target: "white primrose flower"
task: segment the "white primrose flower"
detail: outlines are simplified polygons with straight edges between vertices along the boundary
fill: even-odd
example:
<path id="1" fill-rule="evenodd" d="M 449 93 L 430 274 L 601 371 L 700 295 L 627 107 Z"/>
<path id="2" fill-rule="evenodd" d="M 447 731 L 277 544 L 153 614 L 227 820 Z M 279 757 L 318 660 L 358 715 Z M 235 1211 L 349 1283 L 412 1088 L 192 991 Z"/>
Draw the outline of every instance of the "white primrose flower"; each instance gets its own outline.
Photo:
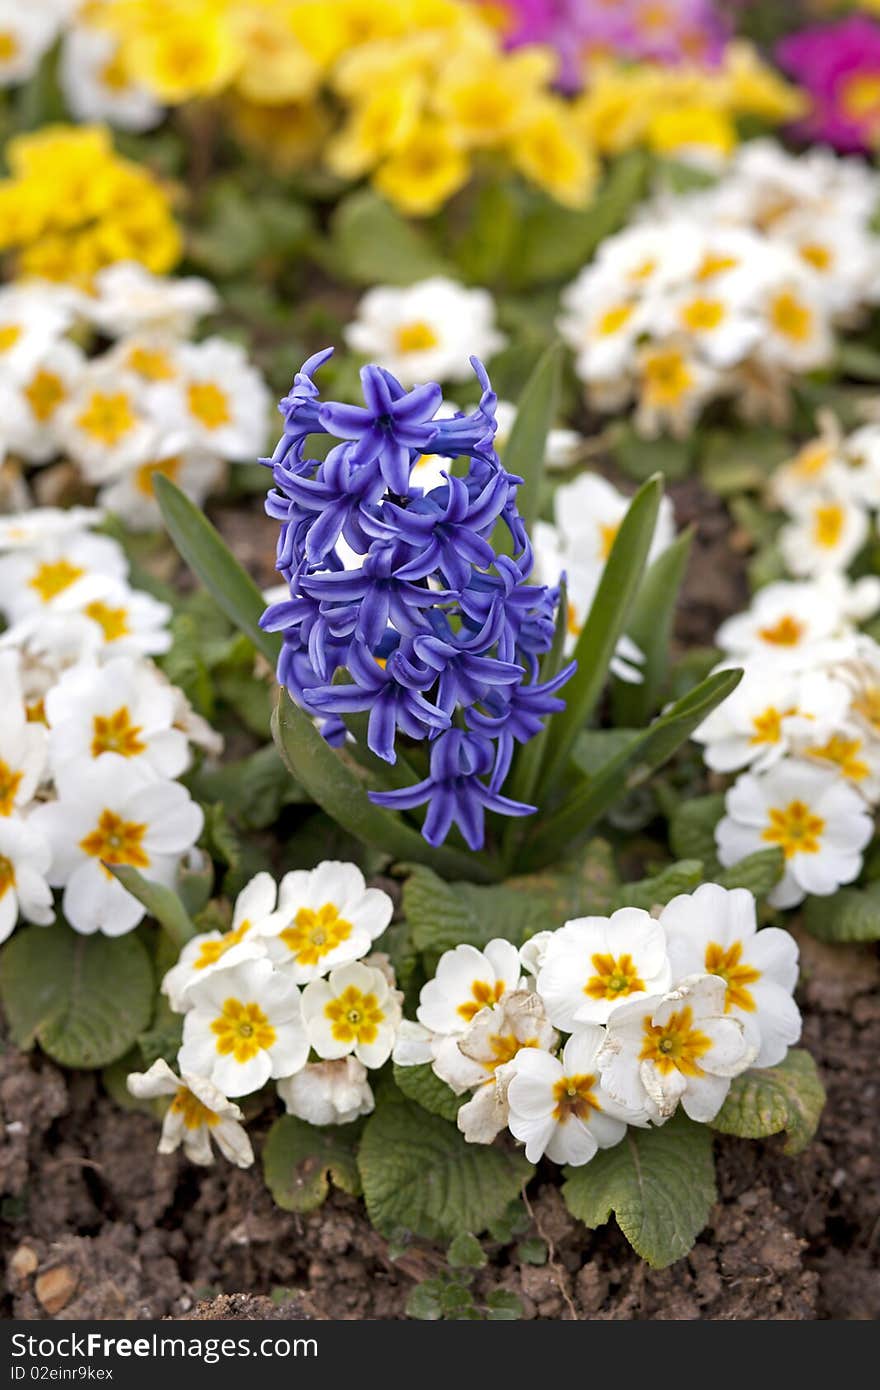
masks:
<path id="1" fill-rule="evenodd" d="M 104 576 L 93 575 L 64 591 L 53 602 L 54 611 L 67 617 L 85 619 L 92 630 L 91 642 L 101 651 L 102 657 L 157 655 L 170 649 L 172 637 L 168 627 L 171 616 L 171 607 L 146 593 L 129 588 L 127 584 Z"/>
<path id="2" fill-rule="evenodd" d="M 61 596 L 79 586 L 84 579 L 99 576 L 123 582 L 128 574 L 128 565 L 122 547 L 112 538 L 74 531 L 65 532 L 60 530 L 32 548 L 19 547 L 0 557 L 0 610 L 11 624 L 30 614 L 54 605 Z"/>
<path id="3" fill-rule="evenodd" d="M 647 1122 L 642 1110 L 628 1110 L 613 1100 L 600 1081 L 597 1057 L 605 1038 L 605 1030 L 597 1025 L 589 1025 L 568 1039 L 560 1058 L 539 1050 L 521 1051 L 508 1067 L 507 1099 L 509 1110 L 508 1125 L 513 1136 L 524 1142 L 527 1161 L 536 1162 L 545 1154 L 556 1163 L 580 1166 L 590 1161 L 599 1149 L 612 1147 L 623 1138 L 628 1122 L 644 1126 Z"/>
<path id="4" fill-rule="evenodd" d="M 83 531 L 101 521 L 103 514 L 99 508 L 73 507 L 69 508 L 39 507 L 30 510 L 0 516 L 0 551 L 38 548 L 42 542 Z"/>
<path id="5" fill-rule="evenodd" d="M 46 879 L 51 859 L 51 851 L 44 837 L 27 821 L 15 816 L 1 816 L 0 821 L 0 943 L 8 938 L 14 929 L 19 915 L 28 921 L 41 925 L 49 925 L 55 918 L 52 893 Z"/>
<path id="6" fill-rule="evenodd" d="M 103 483 L 122 471 L 148 459 L 156 448 L 157 424 L 149 410 L 143 385 L 133 373 L 122 372 L 99 359 L 93 359 L 82 374 L 75 388 L 57 413 L 57 430 L 67 452 L 90 483 Z"/>
<path id="7" fill-rule="evenodd" d="M 16 284 L 0 289 L 0 367 L 5 379 L 21 384 L 27 381 L 42 358 L 59 340 L 71 322 L 70 302 L 41 285 Z"/>
<path id="8" fill-rule="evenodd" d="M 303 990 L 302 1007 L 309 1042 L 322 1060 L 334 1060 L 352 1053 L 368 1068 L 380 1068 L 391 1054 L 397 1029 L 401 1020 L 401 994 L 391 987 L 384 972 L 357 960 L 332 970 L 327 978 L 312 980 Z"/>
<path id="9" fill-rule="evenodd" d="M 154 491 L 153 482 L 157 474 L 169 478 L 195 503 L 201 506 L 209 495 L 216 490 L 226 471 L 224 462 L 202 448 L 193 448 L 179 436 L 171 435 L 160 443 L 154 456 L 126 471 L 99 491 L 98 499 L 101 506 L 123 520 L 129 529 L 140 532 L 160 529 L 162 524 L 161 513 Z"/>
<path id="10" fill-rule="evenodd" d="M 819 661 L 838 654 L 845 649 L 835 640 L 850 631 L 844 593 L 835 586 L 814 581 L 797 582 L 779 581 L 757 591 L 748 610 L 724 621 L 716 634 L 716 644 L 734 661 L 747 663 L 759 657 L 778 666 L 792 669 L 814 666 Z"/>
<path id="11" fill-rule="evenodd" d="M 158 383 L 151 392 L 151 407 L 157 420 L 168 432 L 186 430 L 193 444 L 219 458 L 234 460 L 250 459 L 260 454 L 264 448 L 268 425 L 269 395 L 265 381 L 239 345 L 218 337 L 212 337 L 195 344 L 184 344 L 178 349 L 177 358 L 181 374 L 173 381 Z"/>
<path id="12" fill-rule="evenodd" d="M 847 470 L 843 456 L 845 445 L 839 424 L 833 414 L 823 411 L 818 413 L 819 435 L 802 446 L 794 456 L 778 467 L 770 480 L 770 496 L 784 509 L 791 509 L 804 497 L 821 490 L 837 493 L 847 492 Z"/>
<path id="13" fill-rule="evenodd" d="M 44 55 L 52 45 L 58 32 L 59 18 L 57 7 L 51 4 L 22 5 L 19 0 L 0 0 L 0 87 L 18 85 L 33 77 Z"/>
<path id="14" fill-rule="evenodd" d="M 65 101 L 72 115 L 80 122 L 106 122 L 117 129 L 140 132 L 152 129 L 162 120 L 163 109 L 145 87 L 131 81 L 119 56 L 119 40 L 97 24 L 86 22 L 72 24 L 65 35 L 60 56 L 59 78 Z"/>
<path id="15" fill-rule="evenodd" d="M 561 537 L 556 527 L 538 519 L 533 528 L 536 579 L 554 587 L 565 572 L 567 610 L 564 649 L 567 656 L 572 653 L 589 614 L 605 567 L 594 564 L 584 566 L 566 557 Z M 611 673 L 626 683 L 641 683 L 643 676 L 640 668 L 646 657 L 632 640 L 623 634 L 618 640 L 610 665 Z"/>
<path id="16" fill-rule="evenodd" d="M 0 821 L 27 807 L 32 800 L 43 777 L 47 758 L 47 737 L 45 727 L 38 722 L 29 721 L 22 693 L 19 656 L 15 651 L 0 651 L 0 699 L 4 713 L 0 728 Z"/>
<path id="17" fill-rule="evenodd" d="M 200 318 L 215 311 L 219 305 L 219 295 L 208 281 L 195 277 L 165 277 L 153 275 L 136 262 L 117 262 L 99 270 L 94 279 L 94 297 L 87 302 L 90 319 L 104 334 L 115 338 L 143 332 L 165 334 L 183 340 L 191 334 Z"/>
<path id="18" fill-rule="evenodd" d="M 808 741 L 818 743 L 831 736 L 845 722 L 851 696 L 844 682 L 821 671 L 790 672 L 758 658 L 748 664 L 740 684 L 707 718 L 693 733 L 694 740 L 704 745 L 704 761 L 712 771 L 724 773 L 751 766 L 753 770 L 762 772 Z"/>
<path id="19" fill-rule="evenodd" d="M 812 277 L 802 272 L 776 282 L 768 291 L 759 306 L 761 335 L 755 353 L 758 360 L 771 366 L 778 365 L 793 373 L 807 373 L 828 364 L 834 352 L 834 340 L 828 308 Z"/>
<path id="20" fill-rule="evenodd" d="M 149 662 L 116 656 L 99 666 L 95 663 L 69 669 L 45 697 L 45 713 L 50 732 L 49 745 L 50 760 L 54 771 L 73 760 L 87 761 L 115 754 L 158 778 L 176 779 L 188 768 L 190 757 L 186 736 L 174 726 L 175 702 L 172 687 Z"/>
<path id="21" fill-rule="evenodd" d="M 142 919 L 146 910 L 103 865 L 131 865 L 150 880 L 172 887 L 180 857 L 191 849 L 202 830 L 203 812 L 179 783 L 152 780 L 114 753 L 86 764 L 72 762 L 56 772 L 57 800 L 37 806 L 28 821 L 48 839 L 53 854 L 48 879 L 54 887 L 63 887 L 63 913 L 72 928 L 86 935 L 99 931 L 109 936 L 119 936 L 133 929 Z"/>
<path id="22" fill-rule="evenodd" d="M 248 960 L 262 958 L 267 954 L 258 930 L 263 921 L 274 911 L 276 900 L 276 885 L 270 874 L 261 871 L 241 890 L 235 901 L 230 929 L 224 932 L 217 930 L 199 934 L 185 945 L 176 964 L 164 976 L 160 989 L 174 1012 L 184 1013 L 190 1005 L 189 991 L 191 986 L 208 977 L 217 970 L 231 967 Z"/>
<path id="23" fill-rule="evenodd" d="M 725 1013 L 726 987 L 722 978 L 698 973 L 681 980 L 673 991 L 622 1004 L 609 1019 L 605 1038 L 597 1053 L 596 1064 L 605 1089 L 621 1106 L 644 1111 L 661 1122 L 673 1113 L 680 1101 L 690 1119 L 707 1123 L 717 1114 L 727 1094 L 732 1079 L 750 1065 L 755 1055 L 739 1020 Z"/>
<path id="24" fill-rule="evenodd" d="M 781 528 L 778 541 L 788 571 L 799 577 L 814 577 L 830 571 L 845 571 L 868 540 L 870 525 L 865 507 L 855 500 L 828 492 L 822 492 L 804 496 L 790 506 L 791 520 Z"/>
<path id="25" fill-rule="evenodd" d="M 743 774 L 725 796 L 726 816 L 716 825 L 715 836 L 720 861 L 726 868 L 768 845 L 778 845 L 785 853 L 785 874 L 766 899 L 775 908 L 795 907 L 807 894 L 828 895 L 857 878 L 862 862 L 862 852 L 873 835 L 873 821 L 860 795 L 834 772 L 799 761 L 787 759 L 761 776 Z"/>
<path id="26" fill-rule="evenodd" d="M 569 483 L 560 485 L 554 496 L 554 518 L 561 542 L 563 567 L 604 568 L 621 525 L 632 500 L 598 474 L 585 472 Z M 675 538 L 675 523 L 672 501 L 666 496 L 661 503 L 648 557 L 649 564 L 671 545 Z"/>
<path id="27" fill-rule="evenodd" d="M 545 930 L 536 933 L 526 941 L 520 949 L 520 959 L 522 967 L 528 975 L 536 979 L 542 967 L 546 956 L 547 949 L 555 934 L 553 930 Z"/>
<path id="28" fill-rule="evenodd" d="M 435 1041 L 433 1071 L 459 1095 L 474 1089 L 476 1094 L 458 1112 L 458 1125 L 468 1142 L 490 1143 L 507 1123 L 506 1087 L 509 1073 L 507 1066 L 523 1048 L 549 1051 L 556 1047 L 558 1036 L 547 1018 L 543 1001 L 537 993 L 525 989 L 504 994 L 498 1004 L 480 1010 L 462 1035 L 445 1035 Z"/>
<path id="29" fill-rule="evenodd" d="M 579 378 L 588 383 L 609 381 L 619 377 L 634 364 L 637 343 L 651 328 L 653 321 L 652 305 L 616 285 L 591 287 L 589 302 L 583 303 L 583 288 L 575 282 L 562 296 L 563 313 L 556 323 L 561 336 L 575 353 L 575 370 Z"/>
<path id="30" fill-rule="evenodd" d="M 720 389 L 721 379 L 717 371 L 700 358 L 688 340 L 677 338 L 642 346 L 637 353 L 638 399 L 635 421 L 637 431 L 652 439 L 667 429 L 677 437 L 685 437 L 705 402 Z"/>
<path id="31" fill-rule="evenodd" d="M 597 916 L 571 920 L 554 933 L 546 948 L 537 978 L 537 992 L 543 997 L 551 1023 L 571 1033 L 584 1024 L 605 1023 L 621 1002 L 642 995 L 663 993 L 669 986 L 671 976 L 663 927 L 644 909 L 625 907 L 606 918 Z"/>
<path id="32" fill-rule="evenodd" d="M 469 944 L 462 944 L 442 954 L 433 978 L 422 989 L 416 1015 L 420 1024 L 437 1034 L 461 1034 L 481 1009 L 497 1003 L 506 992 L 517 990 L 520 986 L 521 972 L 518 951 L 508 940 L 497 938 L 490 941 L 481 951 Z"/>
<path id="33" fill-rule="evenodd" d="M 739 278 L 729 275 L 715 277 L 711 283 L 698 282 L 668 298 L 658 316 L 658 329 L 660 336 L 683 335 L 710 365 L 719 370 L 726 370 L 740 363 L 752 353 L 760 340 L 762 328 L 751 304 L 753 296 L 750 285 L 744 284 Z"/>
<path id="34" fill-rule="evenodd" d="M 669 955 L 676 979 L 703 972 L 721 978 L 726 985 L 725 1013 L 741 1021 L 747 1042 L 755 1049 L 754 1066 L 771 1067 L 782 1061 L 801 1035 L 801 1016 L 793 997 L 798 975 L 798 947 L 789 932 L 771 926 L 758 931 L 754 896 L 743 888 L 728 890 L 716 884 L 704 883 L 691 895 L 678 895 L 665 906 L 659 918 L 666 931 Z"/>
<path id="35" fill-rule="evenodd" d="M 217 970 L 190 988 L 190 1006 L 184 1018 L 183 1041 L 179 1054 L 180 1070 L 209 1078 L 225 1095 L 240 1096 L 256 1091 L 270 1079 L 291 1076 L 305 1065 L 310 1045 L 304 1028 L 302 1002 L 298 987 L 263 958 L 248 960 Z"/>
<path id="36" fill-rule="evenodd" d="M 58 428 L 60 413 L 64 404 L 78 388 L 86 369 L 86 360 L 82 351 L 75 343 L 63 338 L 52 342 L 17 385 L 8 436 L 9 447 L 31 463 L 45 463 L 56 454 L 64 452 L 65 441 Z"/>
<path id="37" fill-rule="evenodd" d="M 495 327 L 495 304 L 487 290 L 467 288 L 445 277 L 436 276 L 403 288 L 380 286 L 370 289 L 359 302 L 356 319 L 344 329 L 345 341 L 351 350 L 384 366 L 406 386 L 429 380 L 461 382 L 471 379 L 470 356 L 475 355 L 485 361 L 505 347 L 507 339 Z"/>
<path id="38" fill-rule="evenodd" d="M 208 1165 L 213 1164 L 212 1139 L 224 1157 L 240 1169 L 250 1167 L 254 1160 L 253 1149 L 242 1123 L 243 1112 L 206 1078 L 182 1071 L 179 1079 L 163 1059 L 157 1059 L 146 1073 L 131 1073 L 127 1078 L 127 1089 L 138 1099 L 173 1097 L 164 1117 L 158 1150 L 162 1154 L 170 1154 L 182 1146 L 186 1156 L 192 1163 Z"/>
<path id="39" fill-rule="evenodd" d="M 259 929 L 269 958 L 298 984 L 304 984 L 365 955 L 390 922 L 393 911 L 392 899 L 379 889 L 367 888 L 362 874 L 355 865 L 336 861 L 324 861 L 311 871 L 294 871 L 284 876 L 279 885 L 277 910 L 261 922 Z"/>
<path id="40" fill-rule="evenodd" d="M 360 1116 L 372 1113 L 375 1103 L 365 1067 L 353 1054 L 338 1059 L 308 1064 L 294 1075 L 278 1081 L 276 1089 L 288 1113 L 316 1126 L 348 1124 Z"/>
<path id="41" fill-rule="evenodd" d="M 843 440 L 841 448 L 841 457 L 844 466 L 840 480 L 841 490 L 854 499 L 873 509 L 880 507 L 880 425 L 871 423 L 858 428 Z"/>

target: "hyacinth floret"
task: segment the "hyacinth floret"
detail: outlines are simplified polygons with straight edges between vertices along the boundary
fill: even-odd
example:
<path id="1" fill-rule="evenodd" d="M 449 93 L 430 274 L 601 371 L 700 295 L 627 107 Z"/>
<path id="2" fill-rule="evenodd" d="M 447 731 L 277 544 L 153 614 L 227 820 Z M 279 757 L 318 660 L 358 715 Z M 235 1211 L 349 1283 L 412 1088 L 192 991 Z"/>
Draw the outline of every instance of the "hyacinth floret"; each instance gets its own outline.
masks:
<path id="1" fill-rule="evenodd" d="M 265 508 L 281 524 L 275 564 L 289 586 L 290 597 L 267 608 L 261 626 L 284 636 L 277 678 L 332 744 L 345 740 L 345 715 L 368 714 L 366 743 L 375 756 L 393 765 L 401 752 L 417 763 L 417 744 L 426 745 L 426 776 L 407 788 L 369 794 L 378 805 L 403 811 L 426 805 L 422 834 L 431 845 L 443 844 L 454 823 L 474 851 L 484 846 L 486 810 L 507 816 L 526 816 L 536 808 L 502 795 L 516 745 L 537 735 L 546 717 L 564 707 L 557 693 L 574 670 L 573 662 L 543 684 L 539 678 L 540 660 L 552 645 L 560 590 L 530 584 L 533 550 L 515 498 L 522 480 L 505 469 L 494 448 L 496 396 L 480 361 L 471 359 L 481 393 L 475 409 L 439 418 L 442 389 L 432 382 L 407 391 L 389 371 L 372 364 L 361 369 L 363 406 L 322 400 L 313 376 L 332 354 L 328 349 L 307 359 L 280 405 L 285 430 L 270 460 L 274 483 Z M 421 487 L 417 465 L 426 453 L 449 461 L 438 485 Z M 322 459 L 308 457 L 308 446 L 316 434 L 332 440 Z"/>

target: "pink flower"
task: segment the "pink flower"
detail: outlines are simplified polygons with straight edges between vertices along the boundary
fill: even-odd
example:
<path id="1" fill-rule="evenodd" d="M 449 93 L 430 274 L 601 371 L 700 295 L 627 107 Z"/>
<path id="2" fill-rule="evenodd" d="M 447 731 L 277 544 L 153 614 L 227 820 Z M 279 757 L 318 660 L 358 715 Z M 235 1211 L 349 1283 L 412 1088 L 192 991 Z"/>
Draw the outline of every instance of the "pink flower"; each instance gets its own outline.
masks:
<path id="1" fill-rule="evenodd" d="M 866 16 L 854 15 L 835 23 L 814 26 L 786 38 L 777 46 L 777 59 L 811 97 L 814 109 L 794 129 L 804 139 L 825 141 L 841 151 L 852 152 L 875 148 L 880 140 L 880 27 Z"/>
<path id="2" fill-rule="evenodd" d="M 637 61 L 648 60 L 669 64 L 692 62 L 713 66 L 720 60 L 727 31 L 711 0 L 498 0 L 509 19 L 504 31 L 506 43 L 513 48 L 530 42 L 554 46 L 561 58 L 561 85 L 570 88 L 582 85 L 585 66 L 598 55 Z"/>

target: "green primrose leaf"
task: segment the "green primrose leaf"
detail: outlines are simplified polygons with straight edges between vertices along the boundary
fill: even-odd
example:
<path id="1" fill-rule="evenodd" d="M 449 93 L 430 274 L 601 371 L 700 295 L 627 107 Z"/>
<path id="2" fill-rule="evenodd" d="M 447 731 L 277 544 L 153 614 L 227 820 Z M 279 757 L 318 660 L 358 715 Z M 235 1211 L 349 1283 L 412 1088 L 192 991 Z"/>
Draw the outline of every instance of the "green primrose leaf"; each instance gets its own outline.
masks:
<path id="1" fill-rule="evenodd" d="M 80 935 L 62 921 L 51 926 L 21 928 L 0 952 L 0 996 L 15 1045 L 29 1049 L 35 1042 L 59 1064 L 75 1068 L 105 1067 L 128 1052 L 151 1020 L 154 994 L 154 976 L 148 952 L 132 933 L 116 938 Z"/>
<path id="2" fill-rule="evenodd" d="M 590 1228 L 604 1224 L 613 1212 L 623 1233 L 636 1252 L 654 1268 L 666 1268 L 687 1254 L 707 1221 L 716 1195 L 711 1129 L 678 1113 L 661 1127 L 643 1130 L 629 1126 L 623 1140 L 612 1148 L 600 1151 L 588 1165 L 566 1168 L 563 1196 L 570 1213 Z"/>
<path id="3" fill-rule="evenodd" d="M 764 850 L 757 851 L 715 876 L 715 881 L 725 888 L 732 889 L 740 887 L 748 889 L 757 899 L 766 897 L 783 875 L 785 867 L 784 851 L 779 846 L 772 846 Z"/>
<path id="4" fill-rule="evenodd" d="M 876 881 L 864 889 L 846 888 L 828 897 L 815 897 L 808 899 L 804 912 L 804 924 L 811 934 L 821 940 L 832 943 L 864 943 L 880 940 L 880 881 Z"/>
<path id="5" fill-rule="evenodd" d="M 455 1236 L 449 1246 L 447 1253 L 447 1259 L 451 1268 L 460 1269 L 477 1269 L 486 1266 L 488 1258 L 480 1243 L 475 1236 L 468 1232 L 462 1232 Z"/>
<path id="6" fill-rule="evenodd" d="M 721 793 L 684 800 L 676 807 L 669 820 L 669 838 L 672 851 L 681 858 L 692 858 L 702 860 L 707 877 L 714 880 L 720 871 L 715 840 L 715 827 L 724 814 L 724 797 Z"/>
<path id="7" fill-rule="evenodd" d="M 723 1133 L 751 1139 L 762 1138 L 784 1131 L 788 1135 L 783 1151 L 792 1155 L 800 1153 L 807 1147 L 816 1131 L 825 1101 L 825 1093 L 813 1058 L 804 1049 L 791 1049 L 781 1063 L 771 1068 L 750 1070 L 734 1079 L 722 1109 L 711 1123 L 713 1128 Z"/>
<path id="8" fill-rule="evenodd" d="M 429 869 L 414 865 L 403 888 L 403 906 L 415 947 L 431 959 L 463 942 L 481 949 L 491 938 L 504 937 L 518 946 L 538 931 L 557 928 L 567 919 L 589 913 L 603 914 L 608 911 L 616 888 L 616 876 L 608 843 L 596 838 L 576 860 L 555 871 L 514 877 L 499 885 L 478 886 L 463 882 L 445 883 Z"/>
<path id="9" fill-rule="evenodd" d="M 547 437 L 557 415 L 560 390 L 562 348 L 560 343 L 554 343 L 543 354 L 528 381 L 521 396 L 515 421 L 504 449 L 504 466 L 511 473 L 523 478 L 523 485 L 517 489 L 517 504 L 526 527 L 531 528 L 538 514 Z"/>
<path id="10" fill-rule="evenodd" d="M 331 220 L 329 255 L 333 268 L 343 281 L 368 286 L 378 283 L 406 285 L 433 275 L 454 274 L 452 266 L 431 243 L 427 233 L 399 215 L 383 197 L 369 188 L 362 188 L 343 198 L 338 204 Z"/>
<path id="11" fill-rule="evenodd" d="M 621 886 L 614 900 L 614 909 L 626 906 L 637 907 L 649 911 L 654 906 L 663 906 L 680 894 L 693 892 L 703 880 L 703 866 L 700 860 L 683 860 L 671 865 L 655 876 Z"/>
<path id="12" fill-rule="evenodd" d="M 386 1236 L 402 1228 L 429 1239 L 450 1240 L 462 1233 L 480 1234 L 503 1212 L 533 1171 L 522 1155 L 496 1146 L 468 1145 L 455 1126 L 388 1089 L 379 1097 L 376 1110 L 366 1124 L 358 1155 L 358 1161 L 368 1213 L 374 1226 Z"/>
<path id="13" fill-rule="evenodd" d="M 320 1207 L 328 1195 L 331 1179 L 335 1186 L 353 1195 L 360 1195 L 360 1182 L 355 1152 L 362 1128 L 358 1120 L 347 1125 L 317 1127 L 290 1115 L 283 1115 L 271 1126 L 263 1152 L 263 1168 L 265 1181 L 276 1203 L 285 1210 L 305 1213 Z"/>
<path id="14" fill-rule="evenodd" d="M 395 1082 L 403 1094 L 429 1112 L 437 1115 L 451 1122 L 455 1122 L 459 1108 L 464 1103 L 464 1097 L 459 1096 L 444 1082 L 437 1077 L 429 1063 L 410 1066 L 402 1066 L 395 1063 L 392 1068 Z"/>
<path id="15" fill-rule="evenodd" d="M 538 785 L 538 798 L 545 798 L 554 788 L 566 770 L 576 737 L 587 724 L 599 699 L 617 643 L 625 629 L 641 579 L 654 532 L 663 489 L 661 477 L 656 477 L 646 482 L 633 499 L 619 529 L 590 610 L 573 653 L 578 668 L 564 689 L 566 707 L 550 719 L 545 758 Z"/>
<path id="16" fill-rule="evenodd" d="M 157 474 L 154 479 L 154 489 L 167 529 L 179 553 L 209 590 L 222 610 L 233 624 L 248 637 L 275 669 L 282 641 L 277 634 L 263 632 L 258 623 L 266 606 L 259 588 L 243 568 L 205 515 L 170 479 Z"/>

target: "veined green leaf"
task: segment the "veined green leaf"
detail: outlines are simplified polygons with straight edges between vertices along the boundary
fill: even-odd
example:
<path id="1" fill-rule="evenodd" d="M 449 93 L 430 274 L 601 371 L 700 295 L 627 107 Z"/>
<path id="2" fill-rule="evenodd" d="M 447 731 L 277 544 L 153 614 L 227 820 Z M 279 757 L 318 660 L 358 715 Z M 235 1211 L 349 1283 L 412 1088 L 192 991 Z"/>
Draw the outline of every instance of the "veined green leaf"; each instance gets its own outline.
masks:
<path id="1" fill-rule="evenodd" d="M 517 505 L 527 528 L 531 528 L 538 514 L 547 437 L 557 415 L 560 387 L 562 347 L 557 341 L 547 349 L 538 362 L 521 395 L 514 424 L 504 450 L 504 466 L 511 473 L 523 478 L 523 484 L 517 491 Z"/>
<path id="2" fill-rule="evenodd" d="M 791 1049 L 782 1062 L 773 1067 L 750 1070 L 734 1079 L 722 1109 L 711 1123 L 715 1130 L 745 1138 L 762 1138 L 785 1130 L 787 1137 L 784 1149 L 787 1154 L 798 1154 L 807 1147 L 817 1128 L 825 1100 L 825 1093 L 813 1058 L 804 1049 Z"/>
<path id="3" fill-rule="evenodd" d="M 584 1167 L 566 1167 L 563 1197 L 571 1213 L 591 1229 L 606 1223 L 613 1211 L 621 1230 L 636 1252 L 655 1268 L 665 1268 L 687 1254 L 708 1219 L 716 1194 L 711 1132 L 707 1125 L 693 1123 L 679 1112 L 660 1128 L 643 1129 L 630 1127 L 620 1144 L 600 1152 Z"/>
<path id="4" fill-rule="evenodd" d="M 538 784 L 538 797 L 545 798 L 566 771 L 575 739 L 591 717 L 600 696 L 617 643 L 626 626 L 641 579 L 653 536 L 663 490 L 662 479 L 658 476 L 647 481 L 635 496 L 619 528 L 592 605 L 574 651 L 577 669 L 565 689 L 566 708 L 551 719 L 544 764 Z"/>
<path id="5" fill-rule="evenodd" d="M 634 684 L 616 680 L 613 687 L 612 706 L 615 725 L 634 729 L 642 726 L 657 708 L 662 698 L 667 676 L 671 636 L 677 600 L 688 562 L 693 538 L 693 528 L 688 528 L 651 564 L 642 582 L 626 627 L 627 636 L 639 647 L 645 658 L 642 683 Z"/>
<path id="6" fill-rule="evenodd" d="M 524 849 L 524 860 L 527 867 L 550 862 L 568 841 L 585 833 L 623 792 L 641 784 L 686 741 L 697 726 L 739 683 L 743 671 L 734 669 L 715 673 L 672 706 L 616 756 L 590 778 L 582 782 L 555 813 L 546 818 Z"/>
<path id="7" fill-rule="evenodd" d="M 443 876 L 455 876 L 485 882 L 495 877 L 486 861 L 477 855 L 444 847 L 433 848 L 397 815 L 371 803 L 364 786 L 342 759 L 322 738 L 309 717 L 293 703 L 286 691 L 280 690 L 273 717 L 273 735 L 288 768 L 317 804 L 341 826 L 364 843 L 384 851 L 395 859 L 427 864 Z"/>
<path id="8" fill-rule="evenodd" d="M 821 940 L 834 943 L 851 943 L 880 941 L 880 881 L 875 881 L 864 889 L 845 888 L 828 897 L 815 897 L 808 899 L 804 914 L 804 924 L 809 932 Z"/>
<path id="9" fill-rule="evenodd" d="M 159 922 L 179 951 L 198 933 L 186 910 L 180 898 L 171 890 L 163 885 L 148 880 L 135 868 L 129 865 L 108 865 L 107 869 L 120 881 L 124 888 L 144 906 L 149 914 Z"/>
<path id="10" fill-rule="evenodd" d="M 203 512 L 168 478 L 157 474 L 154 479 L 154 490 L 167 528 L 180 554 L 210 591 L 221 609 L 275 668 L 281 644 L 278 634 L 264 632 L 258 624 L 266 606 L 259 588 L 246 572 Z"/>
<path id="11" fill-rule="evenodd" d="M 346 1125 L 318 1127 L 290 1115 L 284 1115 L 274 1122 L 268 1134 L 263 1154 L 263 1166 L 265 1181 L 276 1203 L 285 1210 L 305 1213 L 320 1207 L 328 1194 L 331 1178 L 334 1185 L 353 1195 L 359 1195 L 360 1184 L 355 1151 L 362 1127 L 357 1121 Z"/>

